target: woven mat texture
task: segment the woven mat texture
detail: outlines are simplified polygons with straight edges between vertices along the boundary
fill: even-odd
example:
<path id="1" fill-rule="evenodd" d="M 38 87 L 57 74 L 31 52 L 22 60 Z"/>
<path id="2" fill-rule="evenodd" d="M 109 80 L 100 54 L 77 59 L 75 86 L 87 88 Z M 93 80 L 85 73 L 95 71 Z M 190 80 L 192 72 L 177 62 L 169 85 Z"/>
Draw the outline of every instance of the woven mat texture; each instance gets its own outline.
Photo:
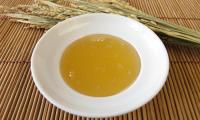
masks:
<path id="1" fill-rule="evenodd" d="M 100 118 L 88 118 L 74 115 L 63 111 L 54 106 L 45 99 L 38 91 L 31 77 L 30 64 L 30 58 L 34 47 L 36 43 L 43 34 L 45 30 L 27 29 L 23 29 L 28 25 L 20 23 L 13 23 L 4 18 L 0 18 L 0 120 L 12 120 L 16 119 L 33 120 L 49 119 L 54 120 L 95 120 Z M 170 62 L 170 69 L 167 81 L 163 88 L 155 98 L 142 107 L 129 113 L 120 116 L 109 118 L 101 118 L 103 120 L 173 120 L 200 120 L 200 48 L 192 48 L 178 45 L 166 44 L 165 45 L 169 54 Z M 168 21 L 176 23 L 196 30 L 200 30 L 200 0 L 129 0 L 129 2 L 135 7 L 145 12 Z M 14 6 L 20 4 L 30 4 L 34 2 L 30 0 L 0 0 L 0 5 Z"/>

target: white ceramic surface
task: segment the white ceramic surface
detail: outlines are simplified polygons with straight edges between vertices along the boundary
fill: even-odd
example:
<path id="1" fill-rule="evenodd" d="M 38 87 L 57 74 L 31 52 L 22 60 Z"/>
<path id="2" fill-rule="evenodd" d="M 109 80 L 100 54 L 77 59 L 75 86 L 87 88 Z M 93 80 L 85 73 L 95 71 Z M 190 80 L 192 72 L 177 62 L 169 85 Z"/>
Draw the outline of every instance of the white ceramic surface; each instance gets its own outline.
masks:
<path id="1" fill-rule="evenodd" d="M 33 52 L 31 60 L 31 70 L 34 82 L 41 93 L 45 98 L 56 106 L 68 112 L 78 115 L 92 117 L 104 117 L 113 116 L 129 112 L 134 110 L 138 108 L 146 103 L 150 100 L 157 94 L 164 84 L 166 80 L 168 72 L 169 66 L 168 54 L 163 44 L 156 34 L 148 28 L 142 24 L 138 22 L 128 18 L 117 15 L 109 14 L 97 13 L 95 14 L 88 14 L 75 17 L 66 20 L 58 24 L 46 32 L 39 41 L 36 46 Z M 59 72 L 59 62 L 63 51 L 70 43 L 79 38 L 83 36 L 96 33 L 101 34 L 110 34 L 121 38 L 127 41 L 135 47 L 139 54 L 141 61 L 141 68 L 140 73 L 135 82 L 127 89 L 113 96 L 105 97 L 91 97 L 80 94 L 70 88 L 63 80 Z"/>

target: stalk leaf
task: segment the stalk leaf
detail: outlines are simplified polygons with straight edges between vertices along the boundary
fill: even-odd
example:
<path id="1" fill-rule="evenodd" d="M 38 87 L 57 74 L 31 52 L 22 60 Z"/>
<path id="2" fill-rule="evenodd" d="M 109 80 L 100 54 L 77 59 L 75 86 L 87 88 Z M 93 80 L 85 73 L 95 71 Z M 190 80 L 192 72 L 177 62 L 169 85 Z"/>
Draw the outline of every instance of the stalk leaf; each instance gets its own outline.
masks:
<path id="1" fill-rule="evenodd" d="M 10 8 L 8 7 L 0 6 L 0 12 L 7 16 L 9 16 L 17 20 L 15 21 L 27 23 L 38 26 L 48 26 L 50 27 L 67 18 L 68 18 L 79 15 L 89 13 L 95 13 L 100 12 L 116 14 L 122 15 L 138 21 L 144 24 L 158 34 L 161 34 L 166 36 L 170 36 L 170 40 L 174 40 L 177 44 L 177 42 L 188 44 L 192 42 L 198 44 L 200 44 L 200 32 L 172 23 L 163 20 L 147 14 L 137 9 L 130 5 L 126 2 L 121 0 L 91 0 L 78 0 L 38 0 L 35 4 L 29 5 L 19 5 L 15 7 Z M 69 3 L 69 6 L 64 5 L 59 3 L 65 2 Z"/>

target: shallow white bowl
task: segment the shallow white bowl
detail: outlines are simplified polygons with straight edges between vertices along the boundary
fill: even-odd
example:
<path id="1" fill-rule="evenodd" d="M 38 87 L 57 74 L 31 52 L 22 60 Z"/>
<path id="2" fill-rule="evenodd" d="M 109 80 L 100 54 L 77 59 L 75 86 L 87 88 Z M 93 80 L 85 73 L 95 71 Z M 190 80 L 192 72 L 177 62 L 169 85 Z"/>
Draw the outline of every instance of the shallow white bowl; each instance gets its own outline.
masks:
<path id="1" fill-rule="evenodd" d="M 90 117 L 104 117 L 113 116 L 129 112 L 138 108 L 146 103 L 150 100 L 157 94 L 164 84 L 166 80 L 168 72 L 169 66 L 168 54 L 163 44 L 156 34 L 148 28 L 142 24 L 138 22 L 128 18 L 122 16 L 110 14 L 97 13 L 95 14 L 88 14 L 75 17 L 66 20 L 58 24 L 46 32 L 39 41 L 36 46 L 33 52 L 31 60 L 31 70 L 34 82 L 39 90 L 43 96 L 53 104 L 58 107 L 68 112 L 78 115 Z M 110 34 L 121 38 L 127 41 L 134 46 L 139 54 L 141 61 L 141 68 L 140 73 L 136 80 L 130 87 L 123 91 L 115 95 L 107 97 L 91 97 L 83 95 L 71 89 L 63 80 L 60 74 L 59 69 L 59 63 L 62 53 L 67 46 L 75 40 L 83 36 L 96 33 L 99 34 Z"/>

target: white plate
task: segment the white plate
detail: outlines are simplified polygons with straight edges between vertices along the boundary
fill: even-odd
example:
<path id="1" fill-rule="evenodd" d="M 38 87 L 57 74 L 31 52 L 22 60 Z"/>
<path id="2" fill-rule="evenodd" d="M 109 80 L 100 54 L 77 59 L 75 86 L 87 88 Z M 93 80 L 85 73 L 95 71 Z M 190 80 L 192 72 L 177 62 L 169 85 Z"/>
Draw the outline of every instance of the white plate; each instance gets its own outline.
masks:
<path id="1" fill-rule="evenodd" d="M 156 34 L 148 28 L 142 24 L 138 22 L 128 18 L 122 16 L 110 14 L 97 13 L 95 14 L 88 14 L 75 17 L 66 20 L 56 25 L 45 33 L 39 41 L 36 46 L 33 52 L 31 60 L 31 68 L 33 79 L 37 87 L 43 96 L 52 103 L 56 106 L 68 112 L 78 115 L 90 117 L 104 117 L 113 116 L 129 112 L 138 108 L 146 103 L 150 100 L 157 94 L 164 84 L 166 80 L 168 72 L 169 66 L 169 62 L 167 52 L 163 44 Z M 97 34 L 110 34 L 121 38 L 127 41 L 134 46 L 139 54 L 141 61 L 141 70 L 139 75 L 134 83 L 127 89 L 113 96 L 105 97 L 89 97 L 81 94 L 71 89 L 63 80 L 60 74 L 59 69 L 59 62 L 63 51 L 70 43 L 79 38 L 91 34 Z"/>

